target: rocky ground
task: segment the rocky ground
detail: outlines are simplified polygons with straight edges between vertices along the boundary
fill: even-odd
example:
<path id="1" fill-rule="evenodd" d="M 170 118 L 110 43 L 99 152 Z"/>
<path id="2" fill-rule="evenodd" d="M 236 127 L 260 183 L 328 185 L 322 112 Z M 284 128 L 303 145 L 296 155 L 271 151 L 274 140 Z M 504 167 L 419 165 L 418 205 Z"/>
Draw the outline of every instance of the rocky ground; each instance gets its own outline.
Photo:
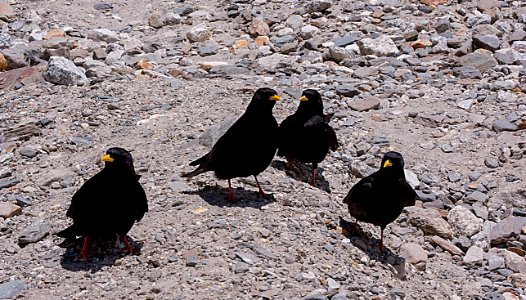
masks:
<path id="1" fill-rule="evenodd" d="M 526 192 L 524 167 L 526 150 L 526 70 L 526 6 L 520 1 L 371 0 L 343 1 L 242 0 L 234 1 L 47 1 L 11 0 L 0 5 L 0 298 L 57 299 L 254 299 L 526 299 Z M 332 122 L 342 146 L 321 164 L 320 189 L 307 185 L 308 167 L 302 175 L 287 172 L 280 157 L 259 177 L 265 190 L 273 195 L 268 199 L 259 198 L 252 178 L 233 180 L 239 203 L 226 202 L 226 184 L 207 173 L 187 182 L 179 177 L 190 161 L 205 153 L 225 128 L 243 112 L 255 89 L 266 86 L 275 88 L 284 99 L 273 108 L 279 122 L 295 110 L 301 90 L 314 87 L 323 94 L 326 113 L 336 113 Z M 53 234 L 71 223 L 65 216 L 72 194 L 102 167 L 98 159 L 110 145 L 131 149 L 151 206 L 149 214 L 129 232 L 140 255 L 120 256 L 119 249 L 85 262 L 75 261 L 78 249 L 66 250 L 57 246 L 62 241 Z M 341 201 L 352 185 L 377 168 L 382 154 L 391 149 L 404 154 L 408 176 L 420 199 L 386 229 L 386 253 L 377 251 L 379 228 L 362 223 L 362 232 L 349 236 L 344 225 L 351 219 Z"/>

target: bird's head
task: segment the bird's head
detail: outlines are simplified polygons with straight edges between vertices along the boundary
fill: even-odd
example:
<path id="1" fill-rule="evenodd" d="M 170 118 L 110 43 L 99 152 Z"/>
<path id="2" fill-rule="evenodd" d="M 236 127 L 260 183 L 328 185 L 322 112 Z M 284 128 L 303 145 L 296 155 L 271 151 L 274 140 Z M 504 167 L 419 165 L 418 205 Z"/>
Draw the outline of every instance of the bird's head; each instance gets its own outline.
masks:
<path id="1" fill-rule="evenodd" d="M 391 171 L 391 170 L 396 172 L 401 170 L 403 173 L 404 164 L 404 160 L 401 154 L 397 152 L 393 151 L 392 151 L 385 153 L 382 160 L 380 168 L 386 171 Z"/>
<path id="2" fill-rule="evenodd" d="M 300 100 L 300 104 L 298 110 L 298 111 L 307 113 L 311 115 L 323 114 L 323 104 L 320 93 L 313 89 L 308 89 L 303 91 L 302 95 L 299 100 Z"/>
<path id="3" fill-rule="evenodd" d="M 271 110 L 277 101 L 281 100 L 278 94 L 275 90 L 268 88 L 259 88 L 254 94 L 252 99 L 247 109 L 248 110 L 258 111 L 263 110 Z"/>
<path id="4" fill-rule="evenodd" d="M 101 161 L 105 162 L 105 166 L 109 168 L 115 168 L 132 170 L 134 173 L 133 160 L 132 155 L 126 150 L 122 148 L 116 147 L 112 147 L 107 150 L 105 155 L 101 159 Z"/>

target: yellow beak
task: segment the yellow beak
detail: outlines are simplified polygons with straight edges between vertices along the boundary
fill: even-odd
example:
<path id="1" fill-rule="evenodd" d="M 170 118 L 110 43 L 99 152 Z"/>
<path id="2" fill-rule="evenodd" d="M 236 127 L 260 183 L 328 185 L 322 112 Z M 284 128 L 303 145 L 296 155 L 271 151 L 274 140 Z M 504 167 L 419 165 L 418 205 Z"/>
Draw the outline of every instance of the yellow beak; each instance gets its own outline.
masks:
<path id="1" fill-rule="evenodd" d="M 307 97 L 304 95 L 302 95 L 299 100 L 302 101 L 308 101 L 309 100 L 308 97 Z"/>
<path id="2" fill-rule="evenodd" d="M 280 101 L 281 99 L 277 94 L 272 96 L 268 99 L 270 100 L 275 101 Z"/>
<path id="3" fill-rule="evenodd" d="M 101 161 L 107 162 L 111 162 L 110 163 L 114 161 L 114 159 L 108 154 L 104 155 L 101 159 Z"/>
<path id="4" fill-rule="evenodd" d="M 389 167 L 393 165 L 391 161 L 390 160 L 386 160 L 383 165 L 383 168 Z"/>

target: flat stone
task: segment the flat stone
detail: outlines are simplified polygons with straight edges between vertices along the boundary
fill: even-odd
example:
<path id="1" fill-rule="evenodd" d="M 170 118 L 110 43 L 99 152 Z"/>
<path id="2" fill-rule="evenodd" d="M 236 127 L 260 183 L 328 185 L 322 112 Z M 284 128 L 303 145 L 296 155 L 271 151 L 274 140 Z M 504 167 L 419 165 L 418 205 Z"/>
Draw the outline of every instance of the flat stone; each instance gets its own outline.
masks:
<path id="1" fill-rule="evenodd" d="M 111 30 L 105 28 L 102 28 L 98 29 L 93 29 L 89 31 L 88 30 L 87 37 L 95 41 L 110 43 L 114 43 L 118 41 L 119 40 L 118 35 L 117 33 Z"/>
<path id="2" fill-rule="evenodd" d="M 258 59 L 258 64 L 265 68 L 272 69 L 276 68 L 278 64 L 289 60 L 291 58 L 287 55 L 286 55 L 278 53 L 274 53 L 274 54 L 267 56 L 259 58 Z"/>
<path id="3" fill-rule="evenodd" d="M 449 211 L 448 216 L 448 221 L 454 230 L 458 235 L 463 235 L 469 237 L 481 231 L 483 223 L 483 220 L 477 217 L 467 208 L 463 206 L 459 205 L 454 207 Z"/>
<path id="4" fill-rule="evenodd" d="M 522 58 L 521 54 L 515 50 L 510 48 L 504 48 L 506 49 L 502 49 L 495 51 L 494 56 L 497 61 L 501 64 L 508 65 L 519 64 Z"/>
<path id="5" fill-rule="evenodd" d="M 190 267 L 194 267 L 198 264 L 199 260 L 197 256 L 193 255 L 189 255 L 191 256 L 186 257 L 186 266 Z"/>
<path id="6" fill-rule="evenodd" d="M 25 86 L 44 81 L 42 74 L 43 74 L 43 68 L 39 66 L 40 67 L 26 67 L 18 68 L 4 72 L 0 72 L 0 90 L 5 90 L 13 88 L 16 84 L 22 84 Z"/>
<path id="7" fill-rule="evenodd" d="M 420 184 L 420 182 L 417 175 L 412 171 L 408 169 L 404 169 L 404 173 L 406 178 L 406 181 L 410 184 L 413 189 L 417 188 Z"/>
<path id="8" fill-rule="evenodd" d="M 61 85 L 83 85 L 89 82 L 83 70 L 79 69 L 73 62 L 63 57 L 54 56 L 49 59 L 48 65 L 44 73 L 44 78 L 46 81 Z"/>
<path id="9" fill-rule="evenodd" d="M 488 50 L 493 52 L 499 49 L 501 44 L 501 41 L 497 36 L 493 35 L 476 35 L 472 37 L 473 41 L 473 44 L 478 48 L 480 48 Z"/>
<path id="10" fill-rule="evenodd" d="M 255 260 L 256 262 L 256 257 L 253 255 L 245 252 L 239 251 L 234 252 L 237 257 L 238 257 L 244 262 L 248 264 L 254 264 Z"/>
<path id="11" fill-rule="evenodd" d="M 477 68 L 473 66 L 464 66 L 462 67 L 457 67 L 453 68 L 453 74 L 458 77 L 461 78 L 478 79 L 482 78 L 482 72 Z"/>
<path id="12" fill-rule="evenodd" d="M 426 252 L 420 245 L 413 243 L 409 243 L 407 244 L 403 244 L 400 249 L 399 254 L 401 257 L 405 258 L 406 262 L 414 265 L 421 270 L 425 269 L 428 258 L 427 250 Z"/>
<path id="13" fill-rule="evenodd" d="M 95 4 L 94 5 L 94 9 L 99 10 L 109 10 L 113 9 L 113 5 L 111 3 L 103 2 L 99 2 Z"/>
<path id="14" fill-rule="evenodd" d="M 344 47 L 351 44 L 355 43 L 358 39 L 357 36 L 347 34 L 349 35 L 345 35 L 339 38 L 334 41 L 334 45 L 337 47 Z"/>
<path id="15" fill-rule="evenodd" d="M 492 125 L 492 129 L 496 132 L 509 131 L 516 131 L 518 130 L 518 126 L 506 119 L 498 119 L 494 121 Z"/>
<path id="16" fill-rule="evenodd" d="M 498 0 L 480 0 L 478 1 L 477 2 L 477 8 L 481 11 L 483 11 L 494 8 L 499 7 L 499 3 Z"/>
<path id="17" fill-rule="evenodd" d="M 234 273 L 238 274 L 241 273 L 247 272 L 250 268 L 250 265 L 244 262 L 237 261 L 239 262 L 236 262 L 233 269 Z"/>
<path id="18" fill-rule="evenodd" d="M 449 223 L 443 219 L 437 210 L 431 208 L 429 209 L 425 209 L 417 207 L 407 207 L 406 209 L 409 214 L 409 222 L 415 227 L 421 230 L 426 234 L 431 235 L 437 235 L 446 239 L 451 239 L 453 236 L 453 231 Z"/>
<path id="19" fill-rule="evenodd" d="M 515 272 L 519 272 L 523 274 L 526 274 L 526 260 L 522 257 L 518 255 L 517 254 L 503 249 L 499 249 L 499 254 L 504 258 L 506 265 L 506 267 Z"/>
<path id="20" fill-rule="evenodd" d="M 493 157 L 487 157 L 484 162 L 487 167 L 493 169 L 499 167 L 499 163 L 497 159 Z"/>
<path id="21" fill-rule="evenodd" d="M 51 230 L 51 225 L 45 222 L 41 221 L 37 221 L 20 233 L 18 237 L 18 241 L 19 245 L 24 246 L 31 243 L 35 243 L 41 240 L 48 235 Z"/>
<path id="22" fill-rule="evenodd" d="M 417 193 L 417 199 L 421 200 L 423 202 L 431 202 L 436 201 L 437 198 L 435 193 L 431 192 L 427 193 L 420 190 L 416 190 L 415 192 Z"/>
<path id="23" fill-rule="evenodd" d="M 329 47 L 328 52 L 327 50 L 324 54 L 324 59 L 326 60 L 330 60 L 339 63 L 345 60 L 354 58 L 355 56 L 353 52 L 344 48 L 338 47 Z"/>
<path id="24" fill-rule="evenodd" d="M 349 101 L 348 104 L 351 109 L 361 112 L 379 108 L 380 107 L 380 103 L 379 99 L 373 96 L 369 96 L 364 98 L 356 99 Z"/>
<path id="25" fill-rule="evenodd" d="M 2 217 L 6 219 L 9 218 L 23 214 L 22 213 L 22 208 L 17 205 L 5 202 L 0 202 L 0 217 Z"/>
<path id="26" fill-rule="evenodd" d="M 478 49 L 473 52 L 463 56 L 458 59 L 459 64 L 463 66 L 470 66 L 478 69 L 482 73 L 490 71 L 496 66 L 497 66 L 497 62 L 490 51 L 482 49 Z"/>
<path id="27" fill-rule="evenodd" d="M 474 191 L 474 192 L 470 194 L 466 197 L 466 201 L 474 203 L 472 202 L 486 203 L 489 197 L 485 194 L 479 191 Z"/>
<path id="28" fill-rule="evenodd" d="M 517 240 L 521 233 L 522 228 L 526 225 L 526 217 L 519 217 L 511 216 L 494 225 L 491 229 L 488 236 L 489 241 L 493 245 L 497 245 L 505 243 L 511 240 Z"/>
<path id="29" fill-rule="evenodd" d="M 381 36 L 375 39 L 367 38 L 361 39 L 356 42 L 359 47 L 361 55 L 365 55 L 388 56 L 393 56 L 398 55 L 399 51 L 395 44 L 389 37 L 385 36 Z"/>
<path id="30" fill-rule="evenodd" d="M 30 158 L 37 156 L 38 152 L 36 148 L 29 146 L 25 146 L 21 148 L 18 151 L 20 155 Z"/>
<path id="31" fill-rule="evenodd" d="M 304 7 L 304 8 L 307 13 L 322 12 L 328 9 L 332 6 L 332 2 L 328 0 L 310 0 Z"/>
<path id="32" fill-rule="evenodd" d="M 438 236 L 433 236 L 432 238 L 431 236 L 431 241 L 438 246 L 454 255 L 462 255 L 464 252 L 459 248 L 453 244 L 453 243 Z"/>
<path id="33" fill-rule="evenodd" d="M 475 246 L 471 246 L 466 253 L 466 254 L 463 258 L 463 262 L 467 264 L 480 265 L 481 265 L 484 259 L 484 252 L 482 248 Z"/>
<path id="34" fill-rule="evenodd" d="M 14 299 L 20 294 L 27 288 L 27 286 L 25 282 L 21 280 L 14 280 L 6 282 L 0 284 L 0 299 Z"/>

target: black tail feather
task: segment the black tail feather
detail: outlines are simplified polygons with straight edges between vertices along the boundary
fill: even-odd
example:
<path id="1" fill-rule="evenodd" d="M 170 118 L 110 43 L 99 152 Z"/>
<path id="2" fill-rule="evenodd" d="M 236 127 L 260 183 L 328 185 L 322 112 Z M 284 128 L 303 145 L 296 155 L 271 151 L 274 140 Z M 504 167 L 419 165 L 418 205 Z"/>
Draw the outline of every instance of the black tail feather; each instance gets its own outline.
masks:
<path id="1" fill-rule="evenodd" d="M 65 229 L 57 233 L 56 235 L 60 237 L 68 239 L 69 238 L 74 238 L 78 235 L 77 228 L 74 223 L 72 225 Z"/>

